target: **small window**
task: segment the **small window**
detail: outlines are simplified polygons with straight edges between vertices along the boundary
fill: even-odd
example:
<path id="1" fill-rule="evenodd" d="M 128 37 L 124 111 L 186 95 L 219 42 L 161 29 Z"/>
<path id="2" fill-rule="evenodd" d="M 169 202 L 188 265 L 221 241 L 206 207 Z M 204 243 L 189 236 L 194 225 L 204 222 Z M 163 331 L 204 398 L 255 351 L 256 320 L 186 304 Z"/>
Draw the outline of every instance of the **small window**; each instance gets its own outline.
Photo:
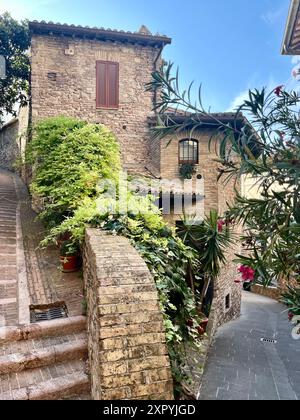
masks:
<path id="1" fill-rule="evenodd" d="M 182 164 L 198 164 L 199 162 L 199 143 L 197 140 L 189 139 L 184 139 L 179 142 L 179 163 Z"/>
<path id="2" fill-rule="evenodd" d="M 117 109 L 119 106 L 119 64 L 114 62 L 97 61 L 96 66 L 96 104 L 97 108 L 106 108 Z"/>
<path id="3" fill-rule="evenodd" d="M 229 310 L 231 307 L 231 299 L 230 294 L 228 294 L 225 299 L 225 306 L 226 310 Z"/>

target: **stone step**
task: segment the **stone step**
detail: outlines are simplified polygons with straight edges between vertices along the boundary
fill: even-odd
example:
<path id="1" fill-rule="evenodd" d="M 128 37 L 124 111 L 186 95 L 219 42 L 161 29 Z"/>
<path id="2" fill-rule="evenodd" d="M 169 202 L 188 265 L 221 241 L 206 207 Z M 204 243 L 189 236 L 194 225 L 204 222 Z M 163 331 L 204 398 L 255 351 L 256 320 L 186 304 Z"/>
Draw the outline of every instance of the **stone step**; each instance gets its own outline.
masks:
<path id="1" fill-rule="evenodd" d="M 1 264 L 0 265 L 0 279 L 6 280 L 15 279 L 17 278 L 17 267 L 15 266 L 5 266 Z"/>
<path id="2" fill-rule="evenodd" d="M 3 193 L 0 197 L 0 201 L 1 201 L 7 205 L 13 207 L 13 205 L 16 209 L 18 203 L 17 199 L 15 195 L 9 195 L 7 194 L 3 195 Z M 4 206 L 3 207 L 1 203 L 1 208 L 5 207 Z"/>
<path id="3" fill-rule="evenodd" d="M 77 395 L 63 398 L 60 398 L 60 400 L 82 400 L 91 401 L 92 399 L 90 392 L 86 394 Z"/>
<path id="4" fill-rule="evenodd" d="M 16 253 L 16 245 L 12 245 L 6 244 L 7 245 L 2 245 L 2 241 L 0 239 L 0 255 L 7 254 L 11 255 L 15 255 Z M 1 259 L 1 255 L 0 257 Z"/>
<path id="5" fill-rule="evenodd" d="M 16 213 L 15 211 L 11 211 L 5 210 L 5 211 L 1 209 L 0 212 L 0 219 L 3 220 L 11 220 L 15 221 L 16 219 Z"/>
<path id="6" fill-rule="evenodd" d="M 14 220 L 6 220 L 0 219 L 0 226 L 3 228 L 7 228 L 5 227 L 11 228 L 15 226 L 16 225 L 16 221 Z"/>
<path id="7" fill-rule="evenodd" d="M 15 226 L 0 226 L 0 235 L 3 235 L 8 232 L 10 235 L 10 232 L 14 232 L 16 228 Z"/>
<path id="8" fill-rule="evenodd" d="M 83 339 L 76 341 L 72 341 L 68 343 L 59 344 L 39 349 L 33 350 L 27 353 L 15 353 L 3 356 L 0 357 L 0 375 L 20 372 L 25 370 L 52 365 L 73 360 L 80 360 L 87 359 L 87 341 Z"/>
<path id="9" fill-rule="evenodd" d="M 1 268 L 8 269 L 11 267 L 15 267 L 16 268 L 17 261 L 16 260 L 16 255 L 2 254 L 0 252 L 0 271 L 3 269 Z"/>
<path id="10" fill-rule="evenodd" d="M 4 305 L 9 305 L 16 304 L 17 303 L 17 299 L 15 297 L 11 298 L 4 298 L 6 297 L 2 298 L 1 296 L 0 300 L 0 304 L 1 306 L 3 305 L 6 306 Z"/>
<path id="11" fill-rule="evenodd" d="M 17 267 L 11 267 L 11 265 L 8 269 L 8 266 L 4 271 L 4 269 L 1 265 L 0 274 L 0 281 L 5 280 L 17 280 L 17 275 L 18 275 L 17 271 Z"/>
<path id="12" fill-rule="evenodd" d="M 87 395 L 90 391 L 90 381 L 88 376 L 84 370 L 84 362 L 82 362 L 81 368 L 72 373 L 57 376 L 45 381 L 37 382 L 31 385 L 8 390 L 4 392 L 0 392 L 0 400 L 60 400 L 60 399 L 78 395 Z M 31 371 L 25 372 L 32 375 L 33 381 L 35 380 L 33 375 L 43 376 L 44 372 L 42 369 L 37 369 L 37 372 Z M 20 377 L 16 380 L 20 383 Z M 22 374 L 15 374 L 18 377 Z"/>
<path id="13" fill-rule="evenodd" d="M 0 233 L 8 233 L 15 232 L 16 230 L 16 224 L 12 225 L 3 224 L 5 225 L 0 225 Z"/>
<path id="14" fill-rule="evenodd" d="M 65 335 L 81 332 L 86 330 L 86 317 L 82 316 L 73 317 L 62 319 L 27 325 L 23 326 L 13 327 L 4 327 L 0 328 L 0 346 L 6 343 L 22 341 L 26 341 L 48 337 L 67 336 Z"/>
<path id="15" fill-rule="evenodd" d="M 8 283 L 4 283 L 0 282 L 0 301 L 4 299 L 16 299 L 17 291 L 17 282 L 11 283 L 13 282 Z"/>
<path id="16" fill-rule="evenodd" d="M 1 196 L 0 199 L 2 201 L 0 205 L 0 210 L 3 211 L 7 211 L 16 212 L 17 205 L 15 204 L 17 203 L 11 203 L 7 201 L 3 201 L 3 199 Z"/>
<path id="17" fill-rule="evenodd" d="M 0 237 L 0 242 L 1 246 L 8 246 L 6 245 L 12 246 L 16 246 L 16 238 L 10 237 L 1 237 L 1 234 Z"/>
<path id="18" fill-rule="evenodd" d="M 15 285 L 17 284 L 17 280 L 2 280 L 0 275 L 0 287 L 3 286 Z"/>

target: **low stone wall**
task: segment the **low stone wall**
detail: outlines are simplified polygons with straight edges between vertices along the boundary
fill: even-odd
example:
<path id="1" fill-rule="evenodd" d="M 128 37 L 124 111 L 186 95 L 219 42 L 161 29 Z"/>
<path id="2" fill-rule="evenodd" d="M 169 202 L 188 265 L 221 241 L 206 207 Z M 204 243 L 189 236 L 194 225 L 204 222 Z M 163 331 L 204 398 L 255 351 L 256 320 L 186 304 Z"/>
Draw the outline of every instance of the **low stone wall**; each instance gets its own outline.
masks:
<path id="1" fill-rule="evenodd" d="M 158 295 L 154 281 L 145 263 L 126 238 L 111 235 L 100 230 L 92 229 L 87 229 L 84 253 L 84 278 L 88 309 L 88 342 L 91 377 L 92 397 L 96 400 L 173 400 L 173 384 L 163 325 L 163 319 L 159 306 Z"/>
<path id="2" fill-rule="evenodd" d="M 268 297 L 275 300 L 280 300 L 281 294 L 282 293 L 281 289 L 274 287 L 264 287 L 260 285 L 254 285 L 252 286 L 251 287 L 251 292 L 262 296 Z"/>

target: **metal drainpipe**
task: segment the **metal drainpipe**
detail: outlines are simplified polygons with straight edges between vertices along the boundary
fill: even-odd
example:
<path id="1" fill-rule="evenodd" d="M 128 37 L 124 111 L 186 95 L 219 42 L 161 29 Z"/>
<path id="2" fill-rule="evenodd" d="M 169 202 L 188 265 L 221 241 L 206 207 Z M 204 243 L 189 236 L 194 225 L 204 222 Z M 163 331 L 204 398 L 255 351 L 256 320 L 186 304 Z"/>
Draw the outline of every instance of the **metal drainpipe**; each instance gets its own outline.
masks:
<path id="1" fill-rule="evenodd" d="M 163 44 L 163 45 L 159 50 L 158 54 L 154 62 L 154 72 L 158 71 L 157 70 L 157 63 L 158 61 L 161 56 L 163 50 L 165 46 L 165 44 Z M 153 102 L 155 110 L 155 114 L 157 114 L 157 111 L 155 107 L 156 107 L 157 101 L 157 91 L 155 88 Z"/>

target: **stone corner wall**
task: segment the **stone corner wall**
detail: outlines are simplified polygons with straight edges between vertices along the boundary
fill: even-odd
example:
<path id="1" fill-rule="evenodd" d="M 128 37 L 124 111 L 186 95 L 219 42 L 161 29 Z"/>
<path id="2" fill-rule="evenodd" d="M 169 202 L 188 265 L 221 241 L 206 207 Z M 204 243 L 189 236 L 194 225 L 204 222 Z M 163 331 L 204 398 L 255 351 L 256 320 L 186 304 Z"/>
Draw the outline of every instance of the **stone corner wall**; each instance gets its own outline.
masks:
<path id="1" fill-rule="evenodd" d="M 155 283 L 144 261 L 126 238 L 112 235 L 97 229 L 87 229 L 84 253 L 84 278 L 88 309 L 88 341 L 91 376 L 92 399 L 100 400 L 173 400 L 173 384 L 162 316 L 159 305 L 158 296 Z"/>
<path id="2" fill-rule="evenodd" d="M 13 119 L 12 121 L 3 126 L 0 130 L 0 167 L 11 171 L 15 171 L 15 164 L 17 159 L 24 156 L 27 140 L 27 132 L 29 121 L 29 106 L 25 106 L 20 108 L 18 118 Z"/>
<path id="3" fill-rule="evenodd" d="M 19 153 L 17 141 L 19 126 L 19 122 L 17 118 L 10 123 L 4 126 L 0 131 L 0 167 L 9 170 L 14 170 L 13 165 L 16 160 Z"/>
<path id="4" fill-rule="evenodd" d="M 230 321 L 237 319 L 241 315 L 242 292 L 242 288 L 240 284 L 235 283 L 235 279 L 239 278 L 238 270 L 238 266 L 234 261 L 237 253 L 240 253 L 240 245 L 237 241 L 236 245 L 232 245 L 226 254 L 226 263 L 222 268 L 219 276 L 214 283 L 214 298 L 212 306 L 208 328 L 208 332 L 211 338 L 213 337 L 218 327 Z M 225 305 L 229 303 L 228 307 Z"/>

